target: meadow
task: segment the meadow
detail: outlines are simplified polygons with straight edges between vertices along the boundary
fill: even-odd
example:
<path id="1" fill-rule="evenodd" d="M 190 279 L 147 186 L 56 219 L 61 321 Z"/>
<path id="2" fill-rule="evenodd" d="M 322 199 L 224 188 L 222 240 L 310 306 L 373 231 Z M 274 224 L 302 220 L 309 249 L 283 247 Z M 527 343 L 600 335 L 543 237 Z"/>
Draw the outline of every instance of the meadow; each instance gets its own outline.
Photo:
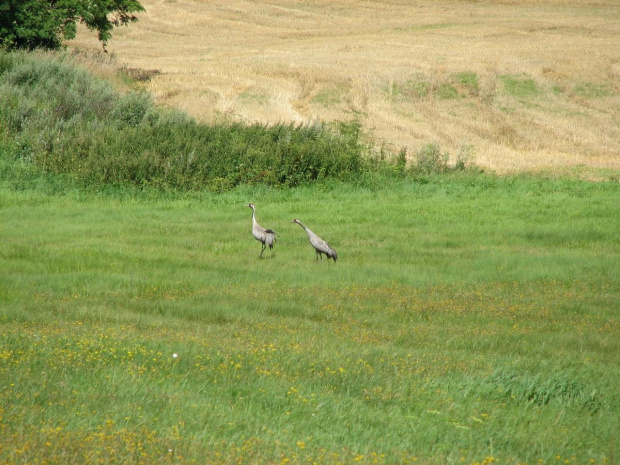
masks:
<path id="1" fill-rule="evenodd" d="M 243 186 L 226 193 L 89 192 L 77 188 L 49 194 L 48 180 L 26 190 L 1 188 L 0 286 L 0 462 L 9 463 L 613 463 L 620 427 L 620 321 L 618 183 L 518 177 L 505 178 L 467 173 L 395 181 L 383 188 L 367 188 L 335 183 L 291 189 Z M 339 252 L 339 263 L 317 261 L 303 231 L 290 221 L 296 216 L 325 238 Z M 260 244 L 252 238 L 250 200 L 256 203 L 259 222 L 279 232 L 275 249 L 259 259 Z"/>

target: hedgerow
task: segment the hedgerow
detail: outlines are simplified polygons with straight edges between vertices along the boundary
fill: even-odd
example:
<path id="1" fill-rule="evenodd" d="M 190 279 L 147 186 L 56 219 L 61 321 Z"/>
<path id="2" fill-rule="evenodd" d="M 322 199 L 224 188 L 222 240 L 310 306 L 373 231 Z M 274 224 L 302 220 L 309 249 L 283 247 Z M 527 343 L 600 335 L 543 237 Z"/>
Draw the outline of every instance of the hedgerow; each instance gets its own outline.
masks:
<path id="1" fill-rule="evenodd" d="M 200 124 L 185 114 L 157 107 L 148 93 L 137 91 L 120 93 L 108 82 L 97 78 L 77 66 L 67 54 L 0 52 L 0 152 L 13 161 L 30 164 L 42 172 L 65 175 L 82 184 L 129 184 L 166 189 L 224 191 L 241 184 L 262 184 L 276 186 L 297 186 L 324 180 L 358 181 L 374 175 L 402 176 L 417 167 L 406 168 L 403 156 L 394 161 L 364 142 L 359 122 L 304 125 L 278 124 L 273 126 L 232 123 Z M 427 173 L 428 166 L 419 166 Z"/>

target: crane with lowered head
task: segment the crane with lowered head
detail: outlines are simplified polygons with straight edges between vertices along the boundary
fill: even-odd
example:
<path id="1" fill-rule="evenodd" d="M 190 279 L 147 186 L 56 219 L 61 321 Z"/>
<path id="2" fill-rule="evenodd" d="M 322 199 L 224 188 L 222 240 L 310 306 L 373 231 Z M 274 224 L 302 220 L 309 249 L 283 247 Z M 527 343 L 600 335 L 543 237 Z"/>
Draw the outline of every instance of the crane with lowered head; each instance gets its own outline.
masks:
<path id="1" fill-rule="evenodd" d="M 314 248 L 316 253 L 316 258 L 318 262 L 319 255 L 322 260 L 322 254 L 325 254 L 328 259 L 332 258 L 336 263 L 337 259 L 337 254 L 335 250 L 329 246 L 329 244 L 318 236 L 312 231 L 302 224 L 298 219 L 294 219 L 291 223 L 296 223 L 300 225 L 306 232 L 309 240 L 311 244 Z"/>

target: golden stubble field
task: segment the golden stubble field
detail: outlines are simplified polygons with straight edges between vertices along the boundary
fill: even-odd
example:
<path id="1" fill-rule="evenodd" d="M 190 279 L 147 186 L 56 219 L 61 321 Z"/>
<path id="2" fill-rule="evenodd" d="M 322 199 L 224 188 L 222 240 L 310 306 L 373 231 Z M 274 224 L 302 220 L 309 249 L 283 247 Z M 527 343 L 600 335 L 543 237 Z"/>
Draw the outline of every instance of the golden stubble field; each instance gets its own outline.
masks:
<path id="1" fill-rule="evenodd" d="M 139 15 L 139 22 L 114 31 L 108 49 L 120 67 L 158 71 L 143 85 L 163 104 L 179 108 L 205 122 L 222 119 L 272 124 L 280 122 L 307 123 L 358 118 L 375 141 L 396 151 L 405 146 L 411 155 L 424 145 L 435 141 L 454 158 L 464 148 L 474 155 L 474 163 L 500 172 L 550 168 L 555 170 L 582 164 L 588 169 L 620 168 L 620 3 L 616 0 L 435 1 L 271 0 L 140 0 L 147 12 Z M 69 47 L 100 48 L 93 33 L 82 29 Z"/>

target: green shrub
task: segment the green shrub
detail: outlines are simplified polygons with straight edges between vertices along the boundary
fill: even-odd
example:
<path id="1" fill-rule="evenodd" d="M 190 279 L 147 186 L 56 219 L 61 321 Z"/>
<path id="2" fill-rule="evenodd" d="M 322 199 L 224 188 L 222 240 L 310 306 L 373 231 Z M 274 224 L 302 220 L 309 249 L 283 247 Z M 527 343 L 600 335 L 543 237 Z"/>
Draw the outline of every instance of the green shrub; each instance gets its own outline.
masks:
<path id="1" fill-rule="evenodd" d="M 374 151 L 363 139 L 361 124 L 357 121 L 328 124 L 300 125 L 245 125 L 236 123 L 200 124 L 184 114 L 155 107 L 151 96 L 143 92 L 117 93 L 111 85 L 76 67 L 67 54 L 15 53 L 0 53 L 0 138 L 13 142 L 5 145 L 4 158 L 30 164 L 41 172 L 64 176 L 81 185 L 115 185 L 130 184 L 141 188 L 147 186 L 163 189 L 225 191 L 242 184 L 291 187 L 330 180 L 380 185 L 388 178 L 397 178 L 412 173 L 440 173 L 448 171 L 447 154 L 442 154 L 435 143 L 422 148 L 416 156 L 417 165 L 407 170 L 405 150 L 393 157 L 382 150 Z"/>
<path id="2" fill-rule="evenodd" d="M 439 145 L 435 143 L 431 143 L 426 145 L 419 149 L 415 156 L 416 165 L 412 167 L 413 171 L 424 174 L 430 174 L 443 173 L 449 170 L 448 160 L 449 156 L 447 152 L 441 153 Z"/>
<path id="3" fill-rule="evenodd" d="M 13 157 L 31 161 L 43 171 L 67 175 L 84 183 L 131 183 L 139 186 L 150 185 L 163 188 L 225 190 L 240 184 L 260 184 L 294 186 L 327 179 L 354 180 L 371 167 L 368 147 L 361 142 L 361 125 L 357 122 L 328 125 L 297 126 L 281 124 L 274 126 L 230 124 L 200 125 L 187 116 L 155 108 L 151 96 L 142 92 L 132 92 L 122 95 L 114 91 L 110 85 L 75 67 L 68 56 L 18 53 L 2 53 L 0 57 L 0 116 L 2 132 L 20 141 L 20 150 L 13 150 Z"/>
<path id="4" fill-rule="evenodd" d="M 152 97 L 148 94 L 144 92 L 131 92 L 116 101 L 110 113 L 111 118 L 115 120 L 119 127 L 126 125 L 135 127 L 142 123 L 147 114 L 153 107 Z"/>
<path id="5" fill-rule="evenodd" d="M 76 119 L 86 122 L 104 119 L 108 116 L 118 96 L 107 82 L 95 79 L 85 71 L 73 66 L 65 55 L 48 55 L 41 53 L 9 53 L 3 52 L 0 58 L 0 115 L 4 121 L 10 121 L 9 128 L 13 131 L 25 130 L 24 124 L 36 132 L 43 128 L 60 127 L 66 122 Z"/>

